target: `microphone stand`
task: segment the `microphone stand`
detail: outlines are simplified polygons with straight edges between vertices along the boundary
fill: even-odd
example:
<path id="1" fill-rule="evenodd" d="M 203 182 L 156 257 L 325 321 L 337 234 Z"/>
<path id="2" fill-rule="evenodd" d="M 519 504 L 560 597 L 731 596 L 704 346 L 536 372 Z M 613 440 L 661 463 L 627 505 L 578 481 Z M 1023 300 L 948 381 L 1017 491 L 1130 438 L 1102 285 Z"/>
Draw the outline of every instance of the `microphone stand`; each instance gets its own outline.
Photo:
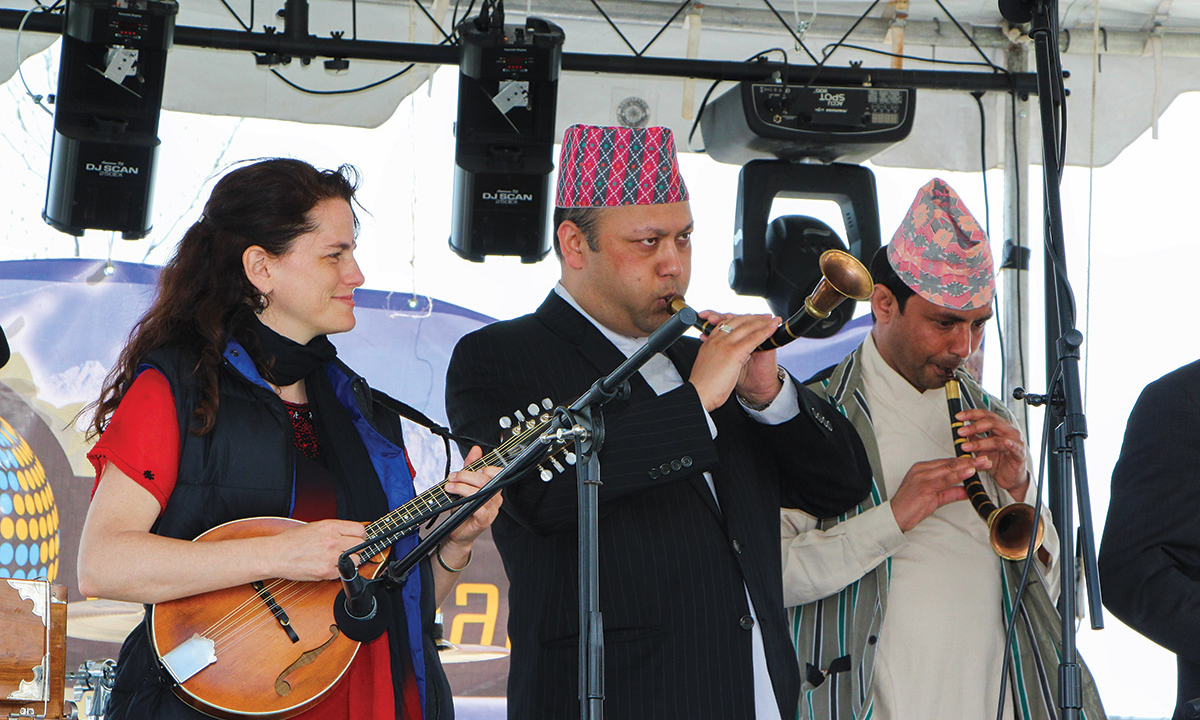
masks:
<path id="1" fill-rule="evenodd" d="M 1060 532 L 1060 616 L 1062 631 L 1059 671 L 1059 706 L 1063 720 L 1078 720 L 1081 716 L 1083 686 L 1076 642 L 1076 561 L 1071 489 L 1073 480 L 1078 495 L 1080 555 L 1087 586 L 1092 629 L 1103 628 L 1101 597 L 1095 551 L 1083 440 L 1087 435 L 1078 364 L 1083 335 L 1075 328 L 1074 299 L 1067 280 L 1060 191 L 1062 151 L 1059 140 L 1060 125 L 1056 113 L 1062 102 L 1057 36 L 1057 0 L 1033 0 L 1031 17 L 1015 17 L 1029 8 L 1001 0 L 1001 11 L 1010 22 L 1031 21 L 1030 37 L 1034 38 L 1043 151 L 1047 301 L 1054 300 L 1056 314 L 1047 313 L 1047 336 L 1060 332 L 1057 342 L 1057 374 L 1051 369 L 1047 380 L 1055 383 L 1047 392 L 1046 428 L 1055 423 L 1057 463 L 1050 464 L 1052 494 L 1057 493 L 1060 514 L 1056 519 Z"/>
<path id="2" fill-rule="evenodd" d="M 581 720 L 600 720 L 603 716 L 604 686 L 604 652 L 603 619 L 599 608 L 598 493 L 601 484 L 599 455 L 604 439 L 603 405 L 615 398 L 628 396 L 628 380 L 653 356 L 663 351 L 680 338 L 697 320 L 695 311 L 686 307 L 676 313 L 654 332 L 643 346 L 607 376 L 598 380 L 568 408 L 558 410 L 559 416 L 575 439 L 577 453 L 579 573 L 579 676 Z"/>

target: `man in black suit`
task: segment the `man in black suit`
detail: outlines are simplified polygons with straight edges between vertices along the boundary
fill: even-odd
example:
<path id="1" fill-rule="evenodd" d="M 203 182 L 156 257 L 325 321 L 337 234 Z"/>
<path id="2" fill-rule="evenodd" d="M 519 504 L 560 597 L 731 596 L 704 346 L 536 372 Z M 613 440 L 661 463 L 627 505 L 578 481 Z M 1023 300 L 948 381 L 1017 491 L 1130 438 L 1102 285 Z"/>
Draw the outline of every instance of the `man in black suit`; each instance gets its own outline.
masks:
<path id="1" fill-rule="evenodd" d="M 1184 705 L 1200 696 L 1200 482 L 1197 478 L 1198 453 L 1195 435 L 1200 423 L 1200 362 L 1193 362 L 1146 386 L 1129 417 L 1120 456 L 1113 472 L 1110 503 L 1099 554 L 1099 567 L 1105 606 L 1126 624 L 1177 655 L 1177 703 L 1173 720 L 1197 717 Z"/>
<path id="2" fill-rule="evenodd" d="M 840 513 L 865 497 L 871 481 L 864 450 L 847 421 L 778 368 L 773 352 L 753 352 L 780 325 L 779 317 L 727 315 L 700 313 L 718 328 L 702 342 L 685 338 L 633 376 L 629 400 L 612 402 L 604 408 L 606 435 L 600 456 L 599 593 L 604 622 L 606 714 L 622 720 L 791 718 L 798 698 L 798 668 L 786 628 L 782 602 L 778 519 L 781 503 L 824 517 Z M 482 328 L 460 340 L 449 365 L 446 409 L 455 432 L 494 446 L 499 437 L 497 419 L 544 397 L 566 405 L 632 354 L 670 315 L 669 300 L 686 292 L 690 270 L 691 215 L 669 130 L 573 126 L 564 137 L 559 173 L 555 247 L 561 266 L 561 282 L 534 314 Z M 505 490 L 504 514 L 495 522 L 493 534 L 509 576 L 511 660 L 508 693 L 509 717 L 540 720 L 578 717 L 577 491 L 573 471 L 544 482 L 532 475 Z"/>

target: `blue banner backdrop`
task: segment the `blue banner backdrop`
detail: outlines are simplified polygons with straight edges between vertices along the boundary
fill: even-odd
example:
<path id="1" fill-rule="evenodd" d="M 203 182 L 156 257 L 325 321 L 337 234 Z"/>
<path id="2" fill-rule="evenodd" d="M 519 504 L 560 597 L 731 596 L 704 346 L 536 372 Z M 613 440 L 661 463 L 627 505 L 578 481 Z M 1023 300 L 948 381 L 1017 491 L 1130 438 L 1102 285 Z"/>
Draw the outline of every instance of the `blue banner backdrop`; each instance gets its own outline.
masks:
<path id="1" fill-rule="evenodd" d="M 75 569 L 78 539 L 93 483 L 80 411 L 95 398 L 131 329 L 153 299 L 158 273 L 155 266 L 77 259 L 0 261 L 0 322 L 11 344 L 12 360 L 0 373 L 0 577 L 44 577 L 67 586 L 71 602 L 79 602 Z M 357 328 L 334 338 L 341 357 L 377 387 L 444 424 L 445 373 L 451 351 L 461 336 L 491 321 L 487 316 L 424 296 L 362 289 L 355 293 Z M 507 647 L 507 580 L 489 535 L 476 548 L 474 563 L 443 608 L 445 635 L 451 643 L 466 647 L 444 655 L 456 696 L 503 697 L 508 666 L 507 657 L 478 663 L 470 660 L 497 655 L 477 646 Z M 856 319 L 835 337 L 825 341 L 797 340 L 779 351 L 780 363 L 802 379 L 836 362 L 855 347 L 870 329 L 870 317 Z M 445 458 L 442 442 L 420 428 L 406 424 L 406 442 L 422 488 L 441 481 Z M 70 636 L 68 643 L 68 670 L 87 659 L 115 658 L 118 645 Z M 462 463 L 455 450 L 454 468 Z"/>

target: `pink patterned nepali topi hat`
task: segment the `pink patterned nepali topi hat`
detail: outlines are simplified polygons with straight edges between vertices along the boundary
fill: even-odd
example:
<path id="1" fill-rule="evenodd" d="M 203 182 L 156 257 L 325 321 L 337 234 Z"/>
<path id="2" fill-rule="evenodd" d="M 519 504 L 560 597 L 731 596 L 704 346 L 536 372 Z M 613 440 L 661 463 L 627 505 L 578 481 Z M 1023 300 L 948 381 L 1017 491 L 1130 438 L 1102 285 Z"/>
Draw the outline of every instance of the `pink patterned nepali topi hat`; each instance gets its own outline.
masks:
<path id="1" fill-rule="evenodd" d="M 556 207 L 564 208 L 603 207 L 676 203 L 688 200 L 688 193 L 680 173 L 672 131 L 664 127 L 635 128 L 615 127 L 598 127 L 578 124 L 570 127 L 564 132 L 559 163 Z"/>
<path id="2" fill-rule="evenodd" d="M 943 180 L 935 178 L 921 189 L 892 239 L 887 252 L 889 263 L 902 281 L 918 295 L 938 306 L 961 310 L 974 310 L 988 305 L 995 294 L 993 264 L 988 238 L 956 192 Z"/>

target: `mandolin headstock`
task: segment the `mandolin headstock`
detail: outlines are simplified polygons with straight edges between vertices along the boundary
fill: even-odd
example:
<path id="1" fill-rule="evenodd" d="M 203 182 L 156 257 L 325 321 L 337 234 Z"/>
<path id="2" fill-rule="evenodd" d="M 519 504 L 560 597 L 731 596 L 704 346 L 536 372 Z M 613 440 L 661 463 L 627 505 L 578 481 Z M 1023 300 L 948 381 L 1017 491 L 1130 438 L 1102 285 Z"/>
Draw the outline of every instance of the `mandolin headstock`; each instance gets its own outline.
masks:
<path id="1" fill-rule="evenodd" d="M 501 461 L 518 456 L 531 442 L 536 442 L 545 434 L 554 418 L 554 403 L 548 398 L 543 398 L 540 403 L 532 403 L 522 410 L 513 411 L 512 415 L 499 418 L 502 442 L 499 448 L 495 451 Z M 565 472 L 564 462 L 568 465 L 574 465 L 577 456 L 570 448 L 570 440 L 555 439 L 551 441 L 552 450 L 538 466 L 538 476 L 545 483 L 553 479 L 555 472 L 560 473 Z"/>

